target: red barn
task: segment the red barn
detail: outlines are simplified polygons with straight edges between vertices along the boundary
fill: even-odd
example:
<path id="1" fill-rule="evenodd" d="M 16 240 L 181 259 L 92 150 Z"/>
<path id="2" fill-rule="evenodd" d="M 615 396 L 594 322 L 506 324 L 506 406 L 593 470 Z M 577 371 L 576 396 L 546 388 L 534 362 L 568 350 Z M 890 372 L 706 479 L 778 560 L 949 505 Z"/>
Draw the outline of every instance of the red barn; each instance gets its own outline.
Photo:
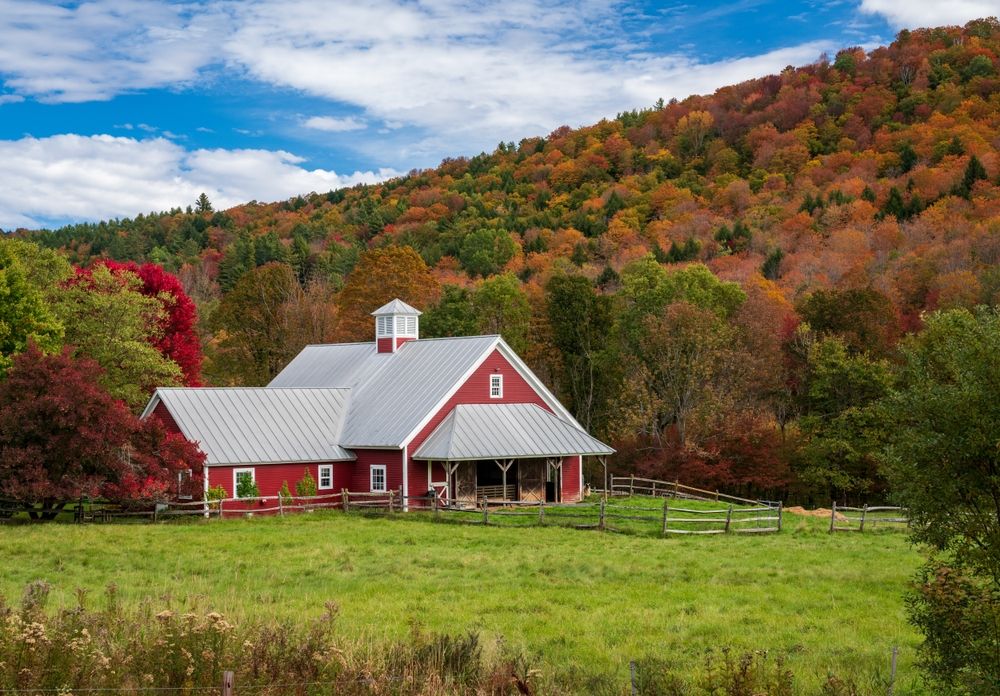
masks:
<path id="1" fill-rule="evenodd" d="M 582 456 L 611 454 L 614 450 L 589 435 L 499 335 L 419 340 L 419 311 L 397 299 L 375 311 L 375 342 L 307 346 L 266 388 L 158 388 L 142 415 L 160 417 L 167 426 L 199 444 L 207 456 L 206 486 L 222 486 L 233 498 L 240 476 L 255 481 L 261 496 L 276 496 L 284 480 L 293 488 L 308 468 L 321 492 L 400 490 L 409 499 L 434 495 L 451 500 L 493 499 L 579 501 L 583 489 Z"/>

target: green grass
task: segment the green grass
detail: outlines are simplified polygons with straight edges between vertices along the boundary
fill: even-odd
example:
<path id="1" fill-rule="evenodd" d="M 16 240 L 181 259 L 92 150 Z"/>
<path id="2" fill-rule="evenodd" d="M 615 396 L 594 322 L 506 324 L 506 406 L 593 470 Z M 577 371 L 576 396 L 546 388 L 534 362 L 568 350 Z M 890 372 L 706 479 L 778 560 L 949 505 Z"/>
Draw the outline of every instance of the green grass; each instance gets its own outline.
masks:
<path id="1" fill-rule="evenodd" d="M 786 515 L 782 534 L 658 538 L 551 527 L 517 528 L 435 523 L 422 513 L 381 517 L 325 512 L 297 516 L 151 525 L 0 525 L 0 592 L 13 602 L 30 581 L 43 578 L 53 584 L 55 601 L 70 605 L 77 586 L 97 592 L 113 580 L 127 602 L 211 607 L 235 618 L 317 617 L 327 599 L 339 604 L 342 632 L 378 638 L 403 635 L 417 625 L 431 631 L 454 633 L 474 629 L 524 648 L 551 669 L 627 675 L 628 660 L 655 657 L 684 665 L 700 663 L 708 648 L 766 649 L 784 654 L 799 683 L 815 686 L 830 672 L 870 685 L 887 674 L 891 646 L 900 645 L 898 695 L 917 689 L 913 654 L 919 638 L 905 621 L 902 593 L 921 560 L 901 532 L 826 534 L 827 521 Z M 663 502 L 639 499 L 630 505 L 655 507 Z"/>

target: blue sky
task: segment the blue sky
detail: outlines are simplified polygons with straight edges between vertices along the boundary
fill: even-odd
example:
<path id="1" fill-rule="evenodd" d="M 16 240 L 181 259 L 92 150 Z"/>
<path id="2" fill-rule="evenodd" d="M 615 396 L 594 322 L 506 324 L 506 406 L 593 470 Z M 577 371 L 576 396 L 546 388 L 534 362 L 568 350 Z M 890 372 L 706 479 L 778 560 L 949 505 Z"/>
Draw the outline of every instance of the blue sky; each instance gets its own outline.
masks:
<path id="1" fill-rule="evenodd" d="M 546 134 L 560 125 L 584 125 L 626 109 L 651 105 L 658 98 L 683 97 L 815 60 L 844 46 L 884 44 L 901 28 L 964 23 L 971 18 L 1000 13 L 1000 0 L 896 0 L 672 2 L 521 0 L 493 3 L 471 0 L 372 0 L 368 2 L 315 2 L 304 0 L 210 0 L 178 3 L 161 0 L 100 0 L 60 3 L 0 0 L 0 209 L 0 230 L 100 219 L 187 205 L 204 189 L 220 208 L 253 199 L 265 201 L 380 179 L 418 167 L 435 166 L 443 157 L 475 154 L 501 141 Z"/>

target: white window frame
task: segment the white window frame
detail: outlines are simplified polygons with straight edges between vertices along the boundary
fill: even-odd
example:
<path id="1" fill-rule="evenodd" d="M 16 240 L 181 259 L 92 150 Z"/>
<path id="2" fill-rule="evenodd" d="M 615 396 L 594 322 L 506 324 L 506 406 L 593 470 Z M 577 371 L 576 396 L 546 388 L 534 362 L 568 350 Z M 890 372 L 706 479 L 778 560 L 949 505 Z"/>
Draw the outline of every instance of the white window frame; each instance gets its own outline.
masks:
<path id="1" fill-rule="evenodd" d="M 387 479 L 387 469 L 386 465 L 370 465 L 370 492 L 388 492 Z M 381 488 L 375 488 L 375 475 L 376 471 L 380 471 L 382 480 L 381 484 Z"/>
<path id="2" fill-rule="evenodd" d="M 328 490 L 333 488 L 334 477 L 333 476 L 333 465 L 319 465 L 317 475 L 317 488 L 320 490 Z M 329 475 L 329 481 L 328 485 L 323 485 L 324 470 L 328 471 Z"/>
<path id="3" fill-rule="evenodd" d="M 494 373 L 490 374 L 489 395 L 490 399 L 499 399 L 503 398 L 503 374 Z"/>
<path id="4" fill-rule="evenodd" d="M 249 473 L 251 477 L 251 482 L 256 483 L 255 474 L 255 468 L 249 467 L 237 468 L 233 470 L 233 498 L 239 498 L 238 489 L 238 485 L 239 475 L 242 473 Z"/>

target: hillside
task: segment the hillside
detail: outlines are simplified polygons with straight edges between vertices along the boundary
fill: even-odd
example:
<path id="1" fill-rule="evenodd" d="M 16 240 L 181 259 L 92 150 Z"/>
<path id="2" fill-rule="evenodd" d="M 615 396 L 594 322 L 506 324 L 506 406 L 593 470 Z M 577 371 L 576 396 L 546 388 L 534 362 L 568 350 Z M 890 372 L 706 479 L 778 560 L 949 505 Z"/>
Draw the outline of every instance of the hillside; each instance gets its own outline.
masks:
<path id="1" fill-rule="evenodd" d="M 366 338 L 355 315 L 398 287 L 360 287 L 378 263 L 350 276 L 366 250 L 410 246 L 421 258 L 407 261 L 412 301 L 425 311 L 425 335 L 500 330 L 585 423 L 623 448 L 622 464 L 685 467 L 686 479 L 767 490 L 808 480 L 812 490 L 878 493 L 882 488 L 866 456 L 845 455 L 836 476 L 817 473 L 807 453 L 823 408 L 810 400 L 808 380 L 822 366 L 863 359 L 876 385 L 901 336 L 919 330 L 926 311 L 1000 303 L 1000 23 L 992 19 L 951 27 L 901 32 L 892 44 L 870 52 L 852 47 L 807 66 L 646 109 L 576 130 L 565 127 L 470 158 L 457 158 L 382 184 L 301 196 L 278 203 L 253 202 L 216 213 L 205 199 L 196 208 L 23 234 L 84 266 L 97 257 L 155 262 L 176 273 L 200 309 L 207 362 L 205 373 L 213 383 L 257 383 L 265 380 L 306 341 Z M 262 325 L 284 327 L 251 349 L 237 340 L 252 293 L 233 293 L 255 268 L 276 262 L 289 266 L 296 288 L 281 295 L 282 312 L 261 318 Z M 680 368 L 664 364 L 673 347 L 654 342 L 657 335 L 688 335 L 715 372 L 691 374 L 694 402 L 671 403 L 671 383 Z M 818 339 L 833 336 L 842 347 L 815 348 Z M 702 263 L 716 278 L 701 276 Z"/>

